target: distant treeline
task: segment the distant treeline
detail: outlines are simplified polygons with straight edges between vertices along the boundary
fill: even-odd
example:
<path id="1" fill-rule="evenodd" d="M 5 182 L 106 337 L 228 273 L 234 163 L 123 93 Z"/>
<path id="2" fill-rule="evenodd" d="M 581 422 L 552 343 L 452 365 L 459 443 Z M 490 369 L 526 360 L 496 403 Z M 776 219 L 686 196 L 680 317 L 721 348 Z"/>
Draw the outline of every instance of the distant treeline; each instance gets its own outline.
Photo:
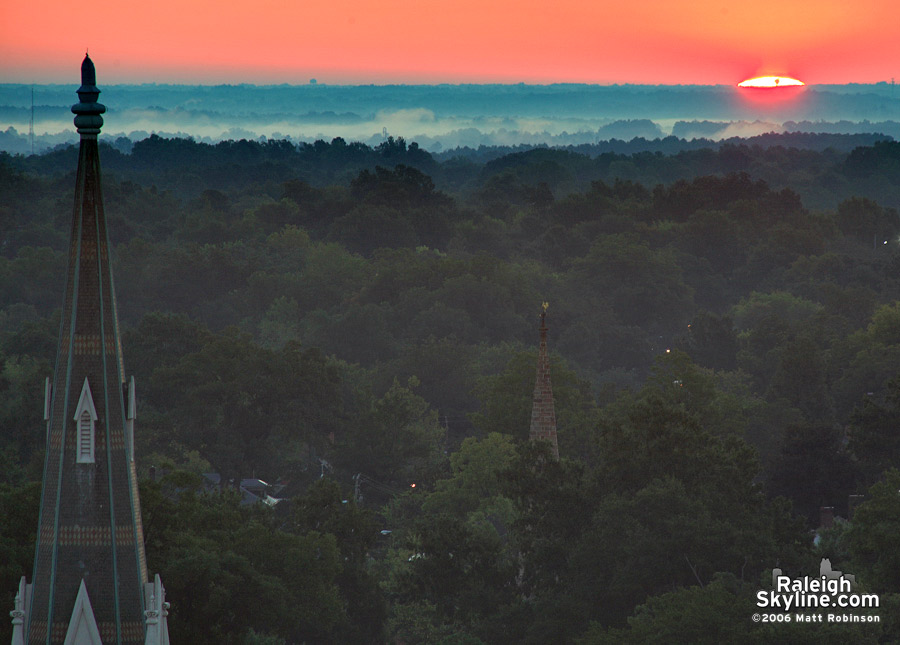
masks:
<path id="1" fill-rule="evenodd" d="M 606 152 L 629 153 L 658 151 L 667 154 L 729 144 L 776 145 L 819 150 L 830 148 L 847 151 L 855 147 L 900 137 L 900 122 L 788 122 L 783 124 L 759 121 L 679 121 L 674 124 L 671 135 L 667 136 L 659 125 L 648 119 L 627 119 L 598 124 L 588 122 L 572 123 L 571 131 L 552 132 L 532 132 L 519 129 L 526 125 L 513 122 L 498 130 L 496 124 L 485 123 L 478 127 L 457 128 L 449 131 L 418 135 L 414 137 L 423 147 L 442 159 L 460 155 L 489 154 L 499 156 L 512 151 L 541 147 L 569 148 L 592 155 Z M 165 138 L 186 138 L 209 144 L 242 138 L 264 142 L 270 139 L 313 143 L 316 137 L 300 134 L 295 137 L 278 133 L 268 137 L 254 134 L 240 117 L 231 120 L 215 120 L 224 129 L 212 137 L 208 131 L 195 137 L 186 133 L 192 130 L 190 123 L 171 124 L 176 132 L 151 134 L 141 130 L 110 136 L 101 136 L 101 140 L 126 153 L 135 142 L 154 136 Z M 77 136 L 70 130 L 29 136 L 26 128 L 21 125 L 19 130 L 12 126 L 0 132 L 0 150 L 12 154 L 41 154 L 59 146 L 77 143 Z M 373 117 L 327 112 L 301 115 L 302 123 L 314 129 L 338 129 L 342 126 L 356 126 L 356 132 L 342 138 L 375 147 L 387 138 L 383 131 L 372 134 Z M 22 114 L 8 115 L 9 120 L 24 124 L 29 118 L 22 109 L 13 109 Z M 10 108 L 0 107 L 0 123 L 4 112 Z M 301 130 L 303 126 L 295 122 L 291 128 Z M 196 115 L 204 122 L 211 120 L 203 115 Z M 369 134 L 360 134 L 368 128 Z"/>
<path id="2" fill-rule="evenodd" d="M 122 178 L 173 192 L 181 198 L 196 197 L 203 188 L 230 191 L 262 182 L 283 182 L 300 175 L 309 185 L 320 186 L 347 182 L 363 169 L 404 164 L 426 173 L 440 189 L 469 193 L 497 172 L 512 172 L 522 183 L 543 182 L 556 197 L 586 190 L 596 178 L 611 183 L 624 179 L 648 186 L 706 175 L 744 172 L 761 179 L 774 188 L 791 187 L 809 208 L 832 209 L 842 200 L 864 194 L 889 207 L 900 207 L 900 186 L 897 169 L 900 146 L 881 134 L 813 134 L 796 132 L 714 142 L 703 140 L 684 141 L 673 137 L 651 140 L 612 141 L 559 148 L 526 146 L 462 148 L 433 155 L 405 139 L 389 137 L 375 146 L 338 139 L 295 144 L 284 140 L 231 140 L 209 145 L 189 139 L 167 139 L 154 135 L 136 142 L 122 138 L 104 145 L 104 168 Z M 73 166 L 77 157 L 75 146 L 65 146 L 45 154 L 26 157 L 0 153 L 0 161 L 11 168 L 49 177 Z"/>

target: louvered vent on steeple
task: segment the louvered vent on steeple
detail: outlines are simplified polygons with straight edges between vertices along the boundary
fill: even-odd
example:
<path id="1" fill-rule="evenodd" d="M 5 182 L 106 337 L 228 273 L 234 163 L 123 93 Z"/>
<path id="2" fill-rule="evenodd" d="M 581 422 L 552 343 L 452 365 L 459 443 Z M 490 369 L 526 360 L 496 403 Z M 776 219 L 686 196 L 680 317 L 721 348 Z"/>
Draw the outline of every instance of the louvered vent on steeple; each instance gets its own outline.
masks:
<path id="1" fill-rule="evenodd" d="M 94 463 L 95 457 L 95 425 L 98 418 L 88 380 L 86 377 L 84 383 L 73 420 L 77 423 L 77 442 L 76 463 Z"/>

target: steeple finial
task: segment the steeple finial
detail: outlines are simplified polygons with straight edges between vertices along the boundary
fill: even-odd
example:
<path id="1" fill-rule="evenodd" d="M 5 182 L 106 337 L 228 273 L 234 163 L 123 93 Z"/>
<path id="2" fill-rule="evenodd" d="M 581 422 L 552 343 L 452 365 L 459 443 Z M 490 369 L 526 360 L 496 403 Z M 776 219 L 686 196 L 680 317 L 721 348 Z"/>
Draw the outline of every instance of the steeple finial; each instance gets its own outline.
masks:
<path id="1" fill-rule="evenodd" d="M 103 119 L 100 115 L 106 111 L 105 106 L 97 102 L 100 92 L 96 85 L 96 71 L 93 63 L 86 52 L 81 68 L 81 86 L 77 91 L 79 103 L 72 106 L 71 111 L 76 115 L 74 122 L 78 132 L 84 138 L 96 138 L 103 124 Z"/>

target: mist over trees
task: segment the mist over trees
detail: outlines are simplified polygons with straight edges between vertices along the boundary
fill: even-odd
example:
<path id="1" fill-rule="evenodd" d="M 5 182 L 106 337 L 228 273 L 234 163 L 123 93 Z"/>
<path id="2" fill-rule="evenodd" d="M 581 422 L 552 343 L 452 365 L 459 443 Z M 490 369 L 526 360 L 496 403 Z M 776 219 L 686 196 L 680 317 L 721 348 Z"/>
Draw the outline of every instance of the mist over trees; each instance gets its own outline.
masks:
<path id="1" fill-rule="evenodd" d="M 113 143 L 124 137 L 136 142 L 154 134 L 166 137 L 191 137 L 207 143 L 236 139 L 289 139 L 296 143 L 339 137 L 376 146 L 389 135 L 415 141 L 423 148 L 435 153 L 460 148 L 486 146 L 573 146 L 639 138 L 649 142 L 671 135 L 689 142 L 695 138 L 716 141 L 774 133 L 876 134 L 900 139 L 900 97 L 895 97 L 892 84 L 810 86 L 789 100 L 761 103 L 733 86 L 669 86 L 562 84 L 540 85 L 395 85 L 341 86 L 320 82 L 306 85 L 234 85 L 200 86 L 157 84 L 104 86 L 103 98 L 110 107 L 101 139 Z M 31 85 L 0 84 L 0 150 L 23 154 L 31 153 L 32 89 L 34 93 L 34 148 L 37 153 L 76 140 L 70 126 L 71 87 L 64 85 Z M 655 149 L 646 146 L 629 152 Z"/>
<path id="2" fill-rule="evenodd" d="M 611 151 L 592 148 L 475 149 L 437 155 L 397 136 L 372 145 L 339 138 L 311 142 L 233 140 L 214 144 L 155 136 L 123 146 L 100 145 L 126 371 L 136 377 L 140 411 L 135 435 L 149 566 L 166 580 L 173 641 L 198 643 L 353 643 L 890 642 L 900 638 L 900 582 L 897 578 L 900 379 L 900 143 L 849 139 L 863 145 L 834 147 L 835 135 L 783 134 L 711 147 Z M 9 607 L 19 576 L 31 571 L 43 450 L 41 387 L 55 356 L 77 150 L 63 147 L 39 156 L 0 154 L 0 515 L 0 588 Z M 768 588 L 776 565 L 793 576 L 815 575 L 823 556 L 881 598 L 880 624 L 754 624 L 755 593 Z M 541 302 L 549 301 L 549 342 L 561 461 L 527 441 Z M 283 486 L 278 506 L 244 505 L 233 489 L 212 493 L 204 472 L 226 481 L 254 477 Z M 830 528 L 818 526 L 823 505 L 840 517 Z"/>

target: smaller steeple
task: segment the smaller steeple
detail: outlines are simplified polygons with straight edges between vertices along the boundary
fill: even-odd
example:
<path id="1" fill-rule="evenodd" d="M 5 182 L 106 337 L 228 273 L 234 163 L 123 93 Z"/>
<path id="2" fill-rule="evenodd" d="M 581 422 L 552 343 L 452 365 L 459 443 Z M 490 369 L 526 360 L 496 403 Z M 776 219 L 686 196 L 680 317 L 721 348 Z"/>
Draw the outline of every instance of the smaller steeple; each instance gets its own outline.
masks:
<path id="1" fill-rule="evenodd" d="M 530 431 L 530 437 L 531 441 L 540 440 L 550 441 L 553 458 L 559 459 L 554 401 L 553 397 L 550 374 L 550 364 L 547 346 L 547 338 L 546 313 L 549 306 L 547 302 L 543 302 L 540 317 L 540 341 L 535 383 Z"/>

